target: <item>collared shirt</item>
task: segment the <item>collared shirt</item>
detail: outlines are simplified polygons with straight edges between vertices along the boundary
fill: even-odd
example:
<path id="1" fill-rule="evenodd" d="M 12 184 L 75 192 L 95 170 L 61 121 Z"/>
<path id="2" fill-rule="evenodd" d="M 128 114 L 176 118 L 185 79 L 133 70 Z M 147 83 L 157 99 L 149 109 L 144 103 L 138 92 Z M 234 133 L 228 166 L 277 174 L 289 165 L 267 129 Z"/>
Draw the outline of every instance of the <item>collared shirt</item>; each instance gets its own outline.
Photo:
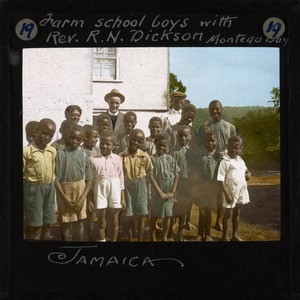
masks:
<path id="1" fill-rule="evenodd" d="M 184 147 L 178 146 L 176 148 L 172 148 L 170 152 L 170 154 L 175 160 L 181 171 L 180 173 L 180 177 L 183 178 L 188 178 L 189 172 L 186 156 L 186 154 L 189 148 L 188 147 Z"/>
<path id="2" fill-rule="evenodd" d="M 50 145 L 50 144 L 46 146 L 44 150 L 41 150 L 35 147 L 34 144 L 32 144 L 23 148 L 23 175 L 24 179 L 31 182 L 42 183 L 53 183 L 55 179 L 55 176 L 54 172 L 55 168 L 56 149 Z"/>
<path id="3" fill-rule="evenodd" d="M 91 157 L 91 161 L 94 173 L 94 177 L 109 179 L 118 179 L 120 180 L 120 184 L 122 191 L 124 188 L 124 176 L 122 164 L 122 159 L 116 154 L 112 153 L 106 158 L 100 154 L 101 155 L 95 157 Z"/>
<path id="4" fill-rule="evenodd" d="M 84 152 L 77 149 L 73 151 L 68 151 L 68 148 L 62 150 L 58 150 L 56 160 L 56 176 L 57 180 L 64 182 L 74 182 L 82 180 L 88 180 L 92 179 L 92 173 L 91 164 L 88 155 Z"/>
<path id="5" fill-rule="evenodd" d="M 139 149 L 138 149 L 136 153 L 131 155 L 128 153 L 128 149 L 125 149 L 120 155 L 123 162 L 123 167 L 125 178 L 131 180 L 145 177 L 150 171 L 153 168 L 151 160 L 149 155 L 145 152 Z"/>
<path id="6" fill-rule="evenodd" d="M 246 182 L 245 175 L 247 168 L 245 163 L 243 159 L 239 156 L 232 158 L 226 153 L 225 153 L 218 169 L 217 180 L 220 181 L 229 181 L 231 180 L 237 182 Z"/>
<path id="7" fill-rule="evenodd" d="M 180 169 L 177 164 L 175 158 L 170 155 L 165 153 L 165 154 L 159 156 L 159 155 L 155 154 L 151 156 L 151 158 L 154 168 L 149 172 L 154 176 L 156 180 L 160 181 L 164 181 L 168 180 L 169 181 L 173 181 L 177 173 L 179 173 Z M 160 182 L 157 183 L 160 184 Z"/>
<path id="8" fill-rule="evenodd" d="M 179 146 L 178 139 L 178 135 L 177 133 L 180 125 L 177 122 L 176 124 L 167 129 L 166 133 L 168 133 L 171 137 L 171 147 L 174 147 Z M 191 139 L 188 142 L 188 147 L 195 151 L 196 151 L 197 147 L 197 134 L 195 129 L 190 125 L 188 125 L 190 128 L 191 135 Z"/>
<path id="9" fill-rule="evenodd" d="M 217 176 L 218 168 L 219 164 L 222 159 L 222 154 L 221 154 L 215 150 L 211 152 L 207 151 L 207 149 L 204 149 L 199 152 L 198 157 L 199 155 L 199 164 L 198 166 L 200 175 L 205 179 L 209 181 L 216 180 Z"/>
<path id="10" fill-rule="evenodd" d="M 228 140 L 230 136 L 232 136 L 236 134 L 236 129 L 234 125 L 222 119 L 218 122 L 214 123 L 213 121 L 210 121 L 206 123 L 201 124 L 198 131 L 198 147 L 201 149 L 205 148 L 204 147 L 204 139 L 205 133 L 208 129 L 209 130 L 216 132 L 218 140 L 217 151 L 220 152 L 224 151 L 227 147 Z"/>

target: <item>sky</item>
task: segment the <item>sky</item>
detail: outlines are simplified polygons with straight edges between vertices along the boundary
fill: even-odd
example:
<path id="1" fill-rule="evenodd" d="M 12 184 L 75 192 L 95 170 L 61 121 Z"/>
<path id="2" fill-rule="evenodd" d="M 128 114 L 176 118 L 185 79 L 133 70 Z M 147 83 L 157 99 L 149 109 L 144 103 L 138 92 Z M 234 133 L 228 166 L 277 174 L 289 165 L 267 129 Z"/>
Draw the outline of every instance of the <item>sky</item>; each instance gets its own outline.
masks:
<path id="1" fill-rule="evenodd" d="M 187 98 L 198 108 L 206 108 L 211 100 L 217 99 L 221 101 L 224 106 L 272 106 L 272 103 L 267 102 L 271 99 L 270 93 L 273 87 L 279 87 L 279 48 L 255 47 L 248 48 L 238 47 L 196 47 L 192 48 L 170 48 L 170 72 L 174 73 L 177 77 L 186 87 Z"/>

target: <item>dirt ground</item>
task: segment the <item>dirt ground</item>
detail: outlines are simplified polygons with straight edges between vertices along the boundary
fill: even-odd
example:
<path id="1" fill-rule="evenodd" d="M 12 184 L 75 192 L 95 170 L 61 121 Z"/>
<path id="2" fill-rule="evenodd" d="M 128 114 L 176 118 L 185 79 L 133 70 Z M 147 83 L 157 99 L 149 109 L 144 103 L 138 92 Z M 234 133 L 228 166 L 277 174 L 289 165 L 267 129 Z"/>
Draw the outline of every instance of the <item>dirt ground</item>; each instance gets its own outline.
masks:
<path id="1" fill-rule="evenodd" d="M 275 241 L 280 240 L 280 188 L 280 172 L 252 172 L 252 176 L 248 183 L 248 187 L 250 198 L 250 203 L 242 207 L 241 212 L 241 217 L 239 235 L 244 241 Z M 195 241 L 197 233 L 197 227 L 193 230 L 184 230 L 183 233 L 185 241 Z M 192 224 L 197 226 L 198 218 L 198 207 L 194 204 L 192 208 L 191 220 Z M 52 227 L 52 240 L 60 240 L 60 233 L 57 225 Z M 211 228 L 211 234 L 215 242 L 220 241 L 222 233 Z M 147 230 L 145 236 L 145 241 L 149 241 L 149 236 Z M 212 224 L 214 224 L 216 216 L 215 212 L 213 212 L 213 220 Z M 126 242 L 127 239 L 120 240 Z"/>

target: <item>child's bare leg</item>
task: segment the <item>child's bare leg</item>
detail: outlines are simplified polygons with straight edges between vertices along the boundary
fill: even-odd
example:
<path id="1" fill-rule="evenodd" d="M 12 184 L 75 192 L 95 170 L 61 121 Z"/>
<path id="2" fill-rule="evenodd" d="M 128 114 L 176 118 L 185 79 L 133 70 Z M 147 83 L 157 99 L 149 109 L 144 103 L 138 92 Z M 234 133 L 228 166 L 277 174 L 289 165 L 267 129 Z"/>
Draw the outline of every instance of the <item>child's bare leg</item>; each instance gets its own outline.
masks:
<path id="1" fill-rule="evenodd" d="M 211 228 L 212 216 L 212 212 L 211 208 L 207 207 L 204 208 L 205 214 L 205 240 L 208 241 L 213 241 L 213 239 L 211 237 Z"/>
<path id="2" fill-rule="evenodd" d="M 72 241 L 83 241 L 84 239 L 84 220 L 82 219 L 79 220 L 72 223 L 72 228 L 73 232 Z"/>
<path id="3" fill-rule="evenodd" d="M 109 238 L 111 242 L 116 242 L 118 238 L 119 222 L 119 214 L 120 210 L 118 209 L 108 209 L 107 212 L 107 218 L 110 230 L 109 233 Z"/>
<path id="4" fill-rule="evenodd" d="M 232 223 L 233 227 L 233 231 L 232 240 L 235 241 L 242 241 L 242 240 L 237 234 L 238 228 L 239 230 L 239 226 L 240 212 L 241 206 L 237 204 L 235 208 L 233 210 Z"/>
<path id="5" fill-rule="evenodd" d="M 170 225 L 168 235 L 168 239 L 174 239 L 174 233 L 173 229 L 175 222 L 175 218 L 173 215 L 170 219 Z M 174 214 L 174 211 L 173 212 Z"/>
<path id="6" fill-rule="evenodd" d="M 127 220 L 127 224 L 126 226 L 128 230 L 128 238 L 131 243 L 133 240 L 134 235 L 135 221 L 135 217 L 131 216 L 129 217 L 125 217 L 124 220 L 126 219 Z"/>
<path id="7" fill-rule="evenodd" d="M 87 220 L 85 221 L 86 223 L 86 234 L 87 238 L 89 241 L 93 241 L 94 237 L 94 213 L 92 212 L 87 212 Z"/>
<path id="8" fill-rule="evenodd" d="M 50 224 L 44 224 L 42 227 L 41 236 L 41 240 L 50 240 Z"/>
<path id="9" fill-rule="evenodd" d="M 60 223 L 60 227 L 62 239 L 64 241 L 72 241 L 72 224 L 71 222 L 65 223 L 61 221 Z"/>
<path id="10" fill-rule="evenodd" d="M 205 221 L 205 217 L 204 208 L 200 206 L 199 205 L 199 210 L 198 227 L 198 235 L 196 239 L 198 241 L 202 241 L 204 237 Z"/>
<path id="11" fill-rule="evenodd" d="M 223 233 L 222 240 L 225 241 L 229 241 L 228 233 L 229 229 L 229 220 L 233 218 L 232 217 L 233 209 L 231 208 L 226 208 L 225 211 L 223 219 Z"/>
<path id="12" fill-rule="evenodd" d="M 164 223 L 163 228 L 163 234 L 162 241 L 166 242 L 167 240 L 168 242 L 168 235 L 170 227 L 170 223 L 171 223 L 170 221 L 171 217 L 165 217 L 164 220 L 163 225 Z"/>
<path id="13" fill-rule="evenodd" d="M 217 211 L 216 221 L 215 225 L 212 227 L 214 228 L 218 231 L 223 231 L 222 218 L 225 212 L 225 210 L 223 206 L 222 205 L 222 198 L 220 194 L 218 194 L 217 203 L 217 208 L 216 213 Z"/>
<path id="14" fill-rule="evenodd" d="M 106 208 L 102 209 L 99 209 L 98 212 L 98 223 L 99 229 L 98 227 L 99 240 L 102 241 L 106 240 L 106 223 L 107 225 L 106 218 Z"/>
<path id="15" fill-rule="evenodd" d="M 141 216 L 138 216 L 137 222 L 138 232 L 138 240 L 139 242 L 143 241 L 144 236 L 145 224 L 147 216 L 145 215 Z"/>
<path id="16" fill-rule="evenodd" d="M 37 226 L 39 227 L 34 226 L 30 226 L 29 228 L 29 232 L 30 232 L 29 238 L 35 240 L 40 240 L 41 236 L 42 228 L 42 226 Z"/>
<path id="17" fill-rule="evenodd" d="M 179 215 L 178 218 L 178 231 L 177 233 L 179 241 L 182 241 L 183 239 L 183 230 L 186 220 L 186 216 L 185 214 L 183 215 Z"/>
<path id="18" fill-rule="evenodd" d="M 151 240 L 152 242 L 156 242 L 157 241 L 156 236 L 156 224 L 158 219 L 157 217 L 153 217 L 153 215 L 150 219 L 150 226 Z"/>
<path id="19" fill-rule="evenodd" d="M 187 205 L 186 216 L 185 224 L 185 228 L 188 230 L 196 230 L 196 226 L 192 224 L 190 219 L 191 215 L 192 207 L 193 204 L 191 200 L 190 200 Z"/>

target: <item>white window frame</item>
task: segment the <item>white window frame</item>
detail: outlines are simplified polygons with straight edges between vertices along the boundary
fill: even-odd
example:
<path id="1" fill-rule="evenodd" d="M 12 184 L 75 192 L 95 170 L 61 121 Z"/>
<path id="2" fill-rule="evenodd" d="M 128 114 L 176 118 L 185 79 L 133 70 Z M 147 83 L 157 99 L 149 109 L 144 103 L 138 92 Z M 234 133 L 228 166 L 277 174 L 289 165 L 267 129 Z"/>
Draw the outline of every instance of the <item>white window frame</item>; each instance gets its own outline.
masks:
<path id="1" fill-rule="evenodd" d="M 95 82 L 122 82 L 122 80 L 120 80 L 120 64 L 119 53 L 118 48 L 103 48 L 99 47 L 97 48 L 92 48 L 92 66 L 93 70 L 92 74 L 94 83 Z M 94 72 L 95 64 L 98 60 L 99 65 L 101 60 L 110 60 L 114 61 L 115 65 L 115 76 L 114 78 L 108 77 L 103 76 L 103 77 L 99 76 L 95 76 Z M 114 49 L 115 53 L 115 56 L 110 56 L 112 55 L 106 56 L 110 49 Z M 105 50 L 103 52 L 102 48 L 103 49 Z"/>

